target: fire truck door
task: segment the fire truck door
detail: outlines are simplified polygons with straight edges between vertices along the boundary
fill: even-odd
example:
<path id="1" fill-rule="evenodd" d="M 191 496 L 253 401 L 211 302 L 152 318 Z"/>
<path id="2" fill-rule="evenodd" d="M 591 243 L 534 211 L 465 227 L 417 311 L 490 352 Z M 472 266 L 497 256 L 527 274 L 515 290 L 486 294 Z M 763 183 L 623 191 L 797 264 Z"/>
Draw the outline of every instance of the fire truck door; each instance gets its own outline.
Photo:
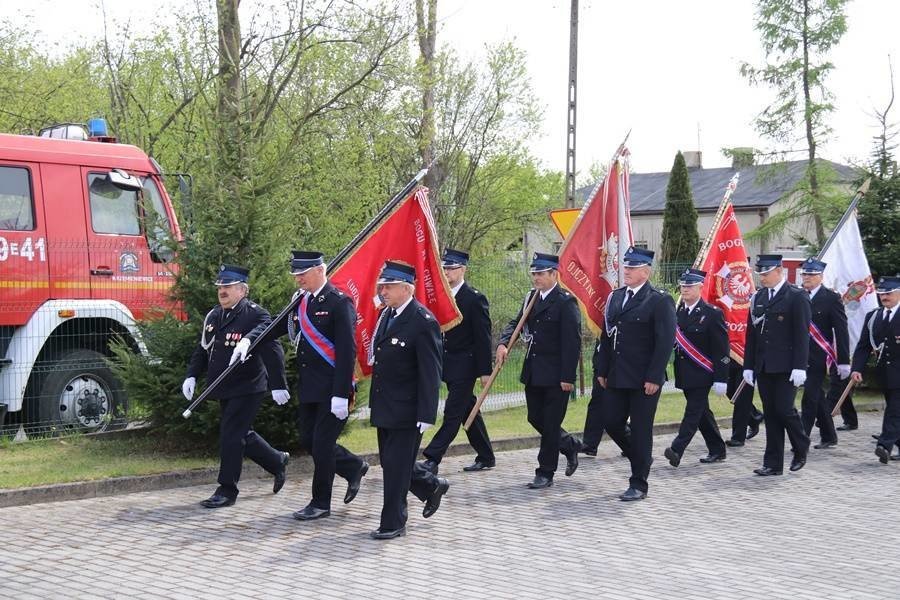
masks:
<path id="1" fill-rule="evenodd" d="M 43 163 L 41 167 L 44 211 L 46 220 L 46 240 L 49 276 L 49 290 L 51 299 L 77 299 L 90 297 L 90 285 L 87 270 L 87 240 L 86 236 L 83 188 L 80 183 L 80 167 L 73 165 Z"/>
<path id="2" fill-rule="evenodd" d="M 117 300 L 127 306 L 139 320 L 157 305 L 158 288 L 170 286 L 169 281 L 163 284 L 156 281 L 154 265 L 142 224 L 142 214 L 137 192 L 123 189 L 112 184 L 107 177 L 109 171 L 82 168 L 84 190 L 87 198 L 88 228 L 89 269 L 92 297 Z"/>
<path id="3" fill-rule="evenodd" d="M 42 198 L 41 173 L 39 164 L 2 160 L 0 164 L 0 325 L 20 325 L 26 322 L 37 307 L 47 299 L 49 292 L 47 239 Z"/>

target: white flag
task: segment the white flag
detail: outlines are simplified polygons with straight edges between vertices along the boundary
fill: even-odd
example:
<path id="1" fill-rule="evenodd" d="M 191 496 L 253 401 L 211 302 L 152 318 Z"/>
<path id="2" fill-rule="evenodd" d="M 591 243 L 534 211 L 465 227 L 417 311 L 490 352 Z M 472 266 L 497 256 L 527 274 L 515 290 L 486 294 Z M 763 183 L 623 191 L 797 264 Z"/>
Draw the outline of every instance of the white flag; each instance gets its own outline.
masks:
<path id="1" fill-rule="evenodd" d="M 834 290 L 841 295 L 845 306 L 848 322 L 851 356 L 859 339 L 866 314 L 878 306 L 871 274 L 863 247 L 855 209 L 834 237 L 821 259 L 827 266 L 823 275 L 823 285 Z"/>

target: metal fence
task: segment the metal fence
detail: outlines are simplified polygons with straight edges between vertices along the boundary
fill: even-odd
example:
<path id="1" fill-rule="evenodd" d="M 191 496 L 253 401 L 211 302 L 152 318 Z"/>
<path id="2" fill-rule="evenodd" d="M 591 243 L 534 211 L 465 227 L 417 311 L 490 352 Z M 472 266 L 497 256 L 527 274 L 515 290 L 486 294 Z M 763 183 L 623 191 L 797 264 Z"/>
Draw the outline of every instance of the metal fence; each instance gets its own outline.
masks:
<path id="1" fill-rule="evenodd" d="M 152 317 L 155 312 L 178 310 L 165 297 L 172 277 L 160 260 L 139 247 L 117 244 L 105 247 L 87 246 L 57 243 L 51 250 L 56 262 L 51 268 L 35 254 L 36 260 L 19 260 L 12 267 L 10 261 L 0 262 L 0 399 L 0 435 L 61 435 L 73 432 L 98 431 L 125 426 L 131 414 L 126 390 L 110 369 L 112 341 L 122 339 L 136 353 L 143 348 L 130 314 L 139 319 Z M 468 282 L 486 295 L 490 302 L 495 347 L 505 325 L 515 318 L 531 285 L 525 257 L 514 254 L 471 263 L 467 275 Z M 522 347 L 512 349 L 508 363 L 497 379 L 485 407 L 486 411 L 524 404 L 524 394 L 518 380 L 523 354 Z M 662 265 L 654 271 L 654 283 L 670 289 L 686 265 Z M 585 392 L 590 393 L 593 336 L 586 327 L 582 336 Z"/>
<path id="2" fill-rule="evenodd" d="M 134 320 L 177 309 L 167 296 L 173 280 L 168 264 L 148 248 L 144 236 L 116 236 L 114 240 L 46 240 L 44 231 L 36 230 L 0 231 L 0 422 L 2 435 L 62 434 L 72 432 L 97 431 L 125 425 L 128 418 L 128 399 L 122 384 L 113 374 L 109 364 L 114 340 L 121 340 L 135 352 L 143 350 Z"/>

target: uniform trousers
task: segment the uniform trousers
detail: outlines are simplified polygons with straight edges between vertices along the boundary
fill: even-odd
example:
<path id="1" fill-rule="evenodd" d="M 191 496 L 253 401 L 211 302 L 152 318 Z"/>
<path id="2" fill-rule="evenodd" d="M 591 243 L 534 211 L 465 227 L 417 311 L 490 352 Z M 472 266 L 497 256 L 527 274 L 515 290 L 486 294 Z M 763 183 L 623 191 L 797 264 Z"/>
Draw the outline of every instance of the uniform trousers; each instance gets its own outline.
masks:
<path id="1" fill-rule="evenodd" d="M 604 420 L 608 434 L 628 455 L 631 465 L 630 487 L 646 493 L 648 489 L 648 477 L 652 461 L 653 427 L 655 415 L 662 386 L 655 394 L 647 396 L 642 389 L 608 387 L 604 405 Z M 630 416 L 630 437 L 625 434 L 626 421 Z"/>
<path id="2" fill-rule="evenodd" d="M 605 389 L 597 383 L 597 378 L 595 374 L 591 395 L 591 398 L 588 404 L 582 440 L 582 449 L 597 451 L 605 430 L 603 410 L 603 405 L 605 397 L 607 393 Z M 620 445 L 620 449 L 627 454 L 629 446 L 626 442 L 625 446 Z M 626 440 L 630 430 L 626 423 L 625 432 Z"/>
<path id="3" fill-rule="evenodd" d="M 312 482 L 312 500 L 310 504 L 314 507 L 330 511 L 333 482 L 335 473 L 348 481 L 355 476 L 363 466 L 363 460 L 336 442 L 347 421 L 336 418 L 330 409 L 330 401 L 321 403 L 299 403 L 297 422 L 300 446 L 311 455 L 314 463 L 314 472 Z"/>
<path id="4" fill-rule="evenodd" d="M 424 456 L 438 464 L 457 435 L 460 427 L 465 421 L 475 404 L 476 400 L 474 393 L 475 380 L 465 380 L 459 381 L 447 382 L 448 396 L 445 405 L 443 421 L 441 426 L 423 452 Z M 494 465 L 496 460 L 483 418 L 479 411 L 472 425 L 466 432 L 468 441 L 476 452 L 476 460 L 487 465 Z"/>
<path id="5" fill-rule="evenodd" d="M 805 433 L 809 436 L 815 423 L 818 423 L 822 442 L 837 443 L 837 434 L 831 414 L 832 408 L 825 393 L 823 386 L 828 374 L 825 365 L 810 365 L 807 370 L 807 378 L 804 384 L 801 406 L 801 418 Z M 835 387 L 834 381 L 829 381 L 829 388 Z"/>
<path id="6" fill-rule="evenodd" d="M 726 447 L 718 428 L 715 417 L 709 407 L 708 397 L 711 385 L 699 388 L 689 388 L 683 390 L 686 401 L 686 405 L 684 415 L 680 425 L 678 434 L 670 446 L 680 457 L 683 453 L 699 428 L 710 455 L 726 456 Z"/>
<path id="7" fill-rule="evenodd" d="M 582 440 L 584 447 L 590 450 L 596 450 L 601 442 L 605 428 L 603 417 L 603 404 L 606 393 L 605 389 L 597 383 L 597 379 L 595 375 L 590 400 L 587 409 L 584 428 L 584 432 Z"/>
<path id="8" fill-rule="evenodd" d="M 727 387 L 727 393 L 729 397 L 734 399 L 731 440 L 745 442 L 748 426 L 752 420 L 760 424 L 764 418 L 763 414 L 753 405 L 754 387 L 746 384 L 740 394 L 736 398 L 734 395 L 742 380 L 742 371 L 738 369 L 731 369 L 729 373 L 729 379 Z"/>
<path id="9" fill-rule="evenodd" d="M 889 453 L 895 444 L 900 445 L 900 388 L 895 388 L 891 389 L 884 389 L 883 392 L 886 405 L 883 417 L 882 429 L 878 444 L 888 449 Z"/>
<path id="10" fill-rule="evenodd" d="M 219 486 L 215 493 L 232 499 L 238 496 L 238 483 L 241 474 L 244 456 L 249 458 L 269 473 L 275 474 L 282 468 L 282 454 L 273 448 L 258 434 L 251 427 L 265 393 L 257 393 L 220 400 L 221 415 L 220 428 L 220 468 L 218 478 Z"/>
<path id="11" fill-rule="evenodd" d="M 527 410 L 527 418 L 532 427 L 542 436 L 538 456 L 538 467 L 535 471 L 536 475 L 552 479 L 558 466 L 559 454 L 570 455 L 579 451 L 582 442 L 561 428 L 567 410 L 570 392 L 563 391 L 559 386 L 541 386 L 525 385 L 525 391 Z"/>
<path id="12" fill-rule="evenodd" d="M 794 452 L 801 456 L 806 456 L 810 443 L 795 405 L 796 388 L 789 378 L 789 373 L 757 373 L 756 383 L 762 400 L 766 429 L 766 446 L 763 465 L 777 471 L 783 471 L 784 455 L 784 440 L 786 432 Z"/>
<path id="13" fill-rule="evenodd" d="M 438 488 L 438 478 L 420 466 L 416 461 L 422 436 L 417 427 L 410 428 L 377 428 L 379 456 L 384 478 L 384 500 L 380 523 L 380 530 L 395 530 L 405 526 L 408 518 L 407 496 L 410 491 L 421 501 L 427 500 Z"/>

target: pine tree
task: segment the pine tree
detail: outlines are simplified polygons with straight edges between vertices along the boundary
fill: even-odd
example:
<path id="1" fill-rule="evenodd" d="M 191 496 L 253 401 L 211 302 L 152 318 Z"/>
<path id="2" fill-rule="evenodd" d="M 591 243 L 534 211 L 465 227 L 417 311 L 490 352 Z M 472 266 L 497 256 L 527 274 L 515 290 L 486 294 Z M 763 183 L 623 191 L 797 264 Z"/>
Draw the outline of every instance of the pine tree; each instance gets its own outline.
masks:
<path id="1" fill-rule="evenodd" d="M 662 263 L 685 262 L 694 262 L 700 246 L 697 224 L 698 215 L 694 206 L 686 164 L 680 150 L 676 155 L 667 186 L 662 235 L 661 255 L 660 259 Z"/>

